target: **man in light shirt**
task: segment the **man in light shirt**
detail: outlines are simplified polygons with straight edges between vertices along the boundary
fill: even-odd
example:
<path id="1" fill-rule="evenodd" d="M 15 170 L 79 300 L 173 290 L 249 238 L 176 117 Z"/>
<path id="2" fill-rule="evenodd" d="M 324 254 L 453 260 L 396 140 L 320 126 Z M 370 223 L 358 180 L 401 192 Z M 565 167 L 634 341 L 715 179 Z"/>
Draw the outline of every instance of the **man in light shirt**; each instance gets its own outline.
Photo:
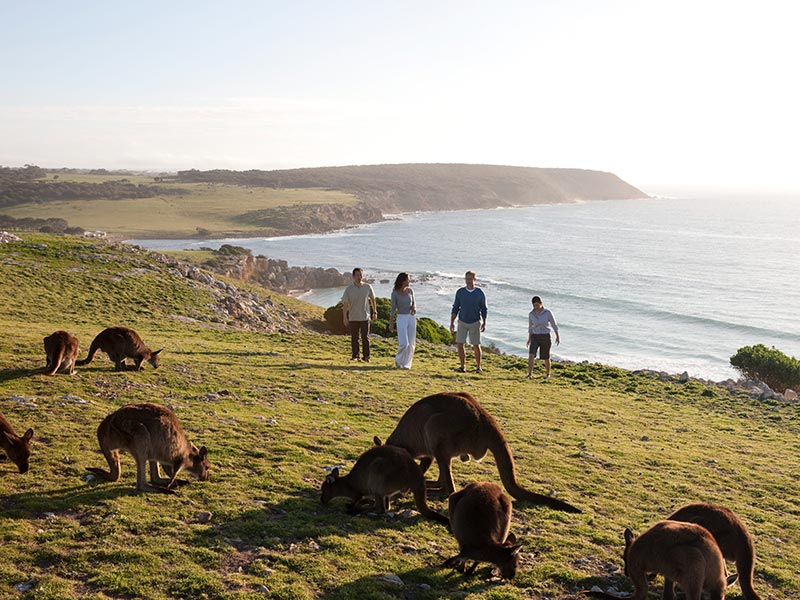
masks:
<path id="1" fill-rule="evenodd" d="M 346 288 L 342 296 L 343 310 L 343 321 L 345 328 L 349 329 L 351 336 L 351 347 L 352 353 L 351 360 L 359 360 L 359 335 L 361 339 L 361 352 L 364 362 L 370 362 L 369 326 L 371 321 L 377 319 L 377 310 L 374 292 L 370 284 L 363 282 L 363 270 L 357 267 L 352 270 L 353 283 Z"/>

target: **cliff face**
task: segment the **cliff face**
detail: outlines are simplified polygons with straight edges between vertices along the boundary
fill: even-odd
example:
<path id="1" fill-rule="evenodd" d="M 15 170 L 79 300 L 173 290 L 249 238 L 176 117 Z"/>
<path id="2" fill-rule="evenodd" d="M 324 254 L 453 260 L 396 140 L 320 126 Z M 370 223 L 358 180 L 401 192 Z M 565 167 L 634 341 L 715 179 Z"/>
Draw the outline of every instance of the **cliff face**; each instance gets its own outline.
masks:
<path id="1" fill-rule="evenodd" d="M 373 222 L 363 218 L 372 209 L 388 212 L 467 209 L 591 200 L 648 198 L 647 194 L 610 173 L 576 169 L 553 169 L 484 165 L 448 164 L 401 164 L 389 165 L 334 167 L 271 171 L 183 171 L 178 174 L 178 180 L 187 182 L 206 181 L 281 188 L 319 188 L 343 191 L 354 194 L 363 201 L 363 206 L 355 213 L 356 222 Z M 257 218 L 259 214 L 250 214 L 250 218 Z"/>

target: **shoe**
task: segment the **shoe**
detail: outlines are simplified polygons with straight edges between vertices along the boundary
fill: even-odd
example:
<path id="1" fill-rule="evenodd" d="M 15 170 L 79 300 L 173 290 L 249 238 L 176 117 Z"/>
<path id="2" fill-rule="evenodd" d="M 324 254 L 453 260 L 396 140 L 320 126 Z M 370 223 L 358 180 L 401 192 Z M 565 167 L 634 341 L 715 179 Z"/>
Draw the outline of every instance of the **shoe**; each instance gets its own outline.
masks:
<path id="1" fill-rule="evenodd" d="M 479 366 L 476 370 L 477 375 L 478 374 L 482 374 L 483 372 L 481 368 Z"/>
<path id="2" fill-rule="evenodd" d="M 527 375 L 526 375 L 525 379 L 530 380 L 532 376 L 529 374 Z"/>
<path id="3" fill-rule="evenodd" d="M 364 359 L 363 357 L 363 362 L 368 363 L 370 362 L 370 358 L 369 357 L 365 357 Z"/>
<path id="4" fill-rule="evenodd" d="M 350 361 L 359 361 L 359 357 L 355 356 L 357 357 L 351 357 Z"/>
<path id="5" fill-rule="evenodd" d="M 455 371 L 461 373 L 465 373 L 466 371 L 465 367 L 463 366 L 461 366 L 457 368 L 456 367 Z"/>

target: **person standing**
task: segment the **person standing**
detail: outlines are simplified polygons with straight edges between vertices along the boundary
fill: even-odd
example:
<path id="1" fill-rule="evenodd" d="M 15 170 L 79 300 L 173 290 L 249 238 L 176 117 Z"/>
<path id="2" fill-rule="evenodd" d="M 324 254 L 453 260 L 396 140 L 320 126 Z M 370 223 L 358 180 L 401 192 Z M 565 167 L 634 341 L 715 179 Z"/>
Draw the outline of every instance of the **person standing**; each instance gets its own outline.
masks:
<path id="1" fill-rule="evenodd" d="M 410 279 L 408 273 L 402 272 L 397 276 L 391 296 L 391 303 L 389 325 L 389 332 L 393 331 L 396 314 L 398 342 L 398 348 L 394 365 L 399 368 L 410 369 L 412 365 L 416 342 L 416 307 L 414 294 L 410 286 Z"/>
<path id="2" fill-rule="evenodd" d="M 361 352 L 364 362 L 370 362 L 369 326 L 371 320 L 377 319 L 377 310 L 374 292 L 370 284 L 363 282 L 363 272 L 361 268 L 355 267 L 352 272 L 353 283 L 346 288 L 342 296 L 343 310 L 343 320 L 345 328 L 349 328 L 351 339 L 352 360 L 359 360 L 359 335 L 361 339 Z"/>
<path id="3" fill-rule="evenodd" d="M 475 286 L 476 274 L 469 270 L 465 275 L 465 286 L 457 290 L 451 313 L 450 330 L 452 334 L 455 330 L 455 322 L 458 317 L 458 328 L 456 332 L 456 342 L 460 363 L 459 372 L 465 372 L 466 355 L 464 345 L 468 338 L 473 347 L 476 364 L 476 373 L 482 373 L 481 364 L 482 353 L 480 345 L 481 333 L 485 331 L 487 314 L 486 298 L 483 291 Z"/>
<path id="4" fill-rule="evenodd" d="M 551 368 L 550 351 L 552 343 L 550 332 L 554 330 L 556 338 L 556 344 L 560 346 L 560 337 L 558 325 L 551 311 L 543 306 L 540 296 L 533 296 L 532 301 L 533 308 L 529 314 L 528 340 L 526 344 L 529 348 L 527 380 L 531 378 L 538 348 L 540 359 L 544 360 L 546 371 L 545 379 L 549 379 Z"/>

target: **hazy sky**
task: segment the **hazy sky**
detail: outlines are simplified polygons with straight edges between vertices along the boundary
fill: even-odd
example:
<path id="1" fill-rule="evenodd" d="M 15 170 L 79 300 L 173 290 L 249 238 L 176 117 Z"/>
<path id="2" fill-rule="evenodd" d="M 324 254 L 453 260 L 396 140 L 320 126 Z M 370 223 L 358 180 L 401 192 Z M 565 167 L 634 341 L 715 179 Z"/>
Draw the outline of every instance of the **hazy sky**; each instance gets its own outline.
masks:
<path id="1" fill-rule="evenodd" d="M 338 1 L 114 2 L 4 2 L 0 0 L 0 164 L 147 169 L 224 168 L 242 169 L 411 162 L 462 162 L 607 170 L 640 187 L 674 184 L 800 190 L 798 160 L 800 137 L 800 4 L 792 1 L 617 0 L 487 1 Z"/>

